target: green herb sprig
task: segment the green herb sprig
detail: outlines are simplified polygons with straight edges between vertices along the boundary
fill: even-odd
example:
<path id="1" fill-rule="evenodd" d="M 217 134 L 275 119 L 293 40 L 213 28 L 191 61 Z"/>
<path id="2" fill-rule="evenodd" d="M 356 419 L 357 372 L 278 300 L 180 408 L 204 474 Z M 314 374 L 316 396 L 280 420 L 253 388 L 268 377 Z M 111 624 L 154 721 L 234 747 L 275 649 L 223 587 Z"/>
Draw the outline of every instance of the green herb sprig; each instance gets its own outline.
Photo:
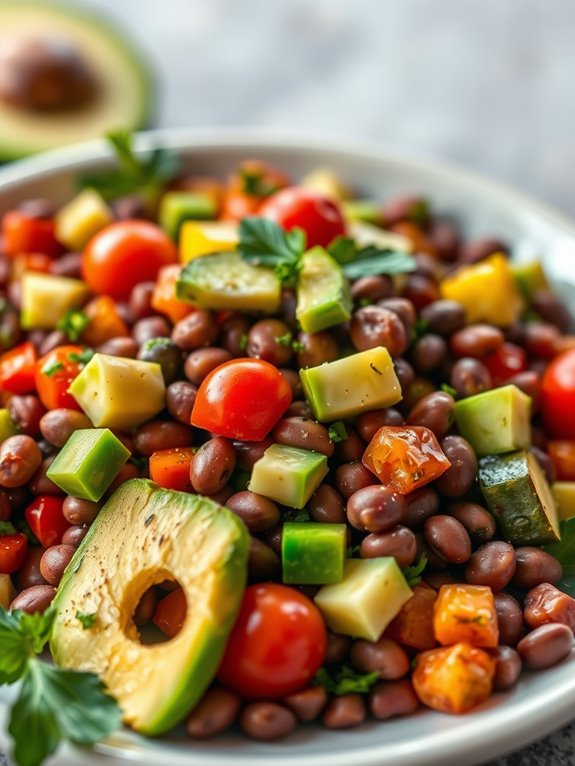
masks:
<path id="1" fill-rule="evenodd" d="M 413 588 L 421 582 L 422 576 L 428 562 L 427 556 L 423 553 L 416 563 L 403 569 L 403 574 L 409 587 Z"/>
<path id="2" fill-rule="evenodd" d="M 273 267 L 277 277 L 284 284 L 294 284 L 301 267 L 301 261 L 306 245 L 306 237 L 304 232 L 297 228 L 286 233 L 277 223 L 267 219 L 256 217 L 247 217 L 242 220 L 239 227 L 239 240 L 238 249 L 244 259 L 254 264 Z"/>
<path id="3" fill-rule="evenodd" d="M 313 684 L 319 686 L 323 686 L 327 692 L 336 696 L 340 696 L 351 693 L 367 694 L 379 679 L 379 674 L 377 671 L 367 674 L 361 674 L 357 673 L 350 667 L 346 665 L 342 665 L 335 673 L 330 673 L 327 669 L 322 667 L 316 674 L 313 680 Z"/>

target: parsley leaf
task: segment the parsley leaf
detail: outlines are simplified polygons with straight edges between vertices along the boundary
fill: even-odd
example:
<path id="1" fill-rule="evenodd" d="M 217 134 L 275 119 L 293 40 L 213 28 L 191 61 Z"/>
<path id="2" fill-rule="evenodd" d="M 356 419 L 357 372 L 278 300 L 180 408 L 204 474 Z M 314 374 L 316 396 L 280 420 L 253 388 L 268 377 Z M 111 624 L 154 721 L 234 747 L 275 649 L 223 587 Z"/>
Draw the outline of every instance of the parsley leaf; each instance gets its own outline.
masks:
<path id="1" fill-rule="evenodd" d="M 403 574 L 409 587 L 413 588 L 421 582 L 421 577 L 428 563 L 427 556 L 423 553 L 417 562 L 413 565 L 403 568 Z"/>
<path id="2" fill-rule="evenodd" d="M 343 236 L 337 236 L 328 247 L 328 251 L 333 258 L 341 265 L 353 262 L 357 260 L 359 251 L 355 241 L 351 238 Z"/>
<path id="3" fill-rule="evenodd" d="M 278 345 L 285 346 L 291 346 L 293 338 L 292 333 L 288 331 L 284 334 L 280 336 L 275 336 L 275 341 Z"/>
<path id="4" fill-rule="evenodd" d="M 65 333 L 71 341 L 78 341 L 82 333 L 90 323 L 90 319 L 84 311 L 77 309 L 71 309 L 65 313 L 63 317 L 57 322 L 56 327 L 59 330 Z"/>
<path id="5" fill-rule="evenodd" d="M 546 545 L 544 549 L 559 561 L 563 570 L 563 574 L 559 582 L 555 583 L 556 587 L 562 591 L 575 598 L 575 517 L 560 522 L 560 529 L 561 539 L 559 542 Z"/>
<path id="6" fill-rule="evenodd" d="M 7 535 L 14 535 L 17 531 L 13 524 L 9 522 L 0 521 L 0 536 Z"/>
<path id="7" fill-rule="evenodd" d="M 239 346 L 241 350 L 245 350 L 247 348 L 249 339 L 247 334 L 243 333 L 240 337 L 239 342 Z"/>
<path id="8" fill-rule="evenodd" d="M 350 667 L 343 664 L 333 676 L 326 668 L 321 668 L 316 674 L 313 680 L 314 685 L 322 686 L 331 694 L 339 696 L 351 693 L 355 693 L 366 694 L 379 679 L 379 674 L 377 671 L 367 674 L 361 674 L 357 673 Z"/>
<path id="9" fill-rule="evenodd" d="M 456 398 L 458 393 L 456 389 L 450 385 L 446 383 L 442 383 L 440 387 L 441 391 L 442 391 L 449 394 L 450 395 L 454 398 Z"/>
<path id="10" fill-rule="evenodd" d="M 52 377 L 58 372 L 64 369 L 64 364 L 60 362 L 55 362 L 45 364 L 42 368 L 42 373 L 48 377 Z"/>
<path id="11" fill-rule="evenodd" d="M 283 284 L 293 284 L 300 270 L 302 256 L 305 250 L 306 239 L 305 234 L 301 229 L 296 228 L 287 233 L 277 224 L 273 221 L 257 217 L 247 217 L 241 221 L 239 229 L 239 242 L 237 248 L 244 259 L 254 264 L 273 267 L 277 277 Z"/>
<path id="12" fill-rule="evenodd" d="M 78 610 L 75 615 L 79 622 L 81 623 L 83 630 L 87 630 L 91 628 L 94 624 L 97 618 L 97 613 L 85 613 Z"/>
<path id="13" fill-rule="evenodd" d="M 95 353 L 93 349 L 89 348 L 85 348 L 82 352 L 72 352 L 68 354 L 68 360 L 75 362 L 85 365 L 91 360 Z"/>
<path id="14" fill-rule="evenodd" d="M 329 437 L 332 442 L 337 443 L 345 440 L 348 438 L 348 434 L 345 425 L 342 421 L 336 421 L 330 425 L 328 429 L 328 433 Z"/>
<path id="15" fill-rule="evenodd" d="M 342 269 L 348 278 L 355 279 L 366 276 L 379 275 L 393 275 L 400 274 L 412 271 L 416 268 L 416 261 L 412 256 L 404 252 L 382 251 L 372 245 L 359 251 L 357 260 L 353 262 L 342 265 Z"/>

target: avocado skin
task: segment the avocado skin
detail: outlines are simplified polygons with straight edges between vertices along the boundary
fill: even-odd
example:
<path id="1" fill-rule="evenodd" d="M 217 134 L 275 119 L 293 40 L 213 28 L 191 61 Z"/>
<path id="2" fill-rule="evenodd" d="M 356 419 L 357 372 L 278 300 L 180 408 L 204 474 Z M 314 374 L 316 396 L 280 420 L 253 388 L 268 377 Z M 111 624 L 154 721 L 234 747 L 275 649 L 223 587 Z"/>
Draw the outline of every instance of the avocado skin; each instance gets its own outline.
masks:
<path id="1" fill-rule="evenodd" d="M 57 615 L 50 643 L 52 655 L 56 664 L 71 669 L 98 672 L 122 708 L 125 722 L 141 733 L 152 736 L 161 734 L 176 725 L 198 702 L 213 679 L 221 661 L 227 640 L 239 610 L 247 577 L 248 533 L 239 517 L 207 498 L 159 488 L 149 480 L 135 479 L 124 483 L 104 506 L 66 569 L 54 601 Z M 125 562 L 130 560 L 131 530 L 125 526 L 126 537 L 108 544 L 107 532 L 111 522 L 122 514 L 128 515 L 136 500 L 139 507 L 129 523 L 140 522 L 145 525 L 151 515 L 170 514 L 175 502 L 189 504 L 189 510 L 177 519 L 184 525 L 194 517 L 198 519 L 197 532 L 208 548 L 211 531 L 224 525 L 228 540 L 223 554 L 214 561 L 211 584 L 198 583 L 201 601 L 198 611 L 207 610 L 210 616 L 208 629 L 202 632 L 190 630 L 191 642 L 182 649 L 175 643 L 185 639 L 187 621 L 176 638 L 169 642 L 137 649 L 143 657 L 156 664 L 177 662 L 179 657 L 185 658 L 179 671 L 175 685 L 161 698 L 151 684 L 143 684 L 138 689 L 139 696 L 148 695 L 148 715 L 134 715 L 108 677 L 107 670 L 117 659 L 117 653 L 110 658 L 103 655 L 108 667 L 95 668 L 90 650 L 90 631 L 76 630 L 76 611 L 82 611 L 82 589 L 87 593 L 93 592 L 97 584 L 91 579 L 92 571 L 85 575 L 91 559 L 103 567 L 105 555 L 98 550 L 101 542 L 113 557 L 119 549 Z M 82 644 L 78 652 L 70 648 L 68 632 L 72 624 Z M 123 612 L 119 608 L 119 619 L 126 625 L 140 596 Z M 120 646 L 133 654 L 137 633 L 132 626 L 133 634 Z M 102 636 L 111 627 L 107 623 L 94 633 L 97 641 L 105 642 Z M 118 607 L 116 603 L 107 603 L 98 612 L 96 627 L 109 606 Z M 172 541 L 188 548 L 185 541 L 175 537 Z M 131 683 L 141 680 L 137 667 Z M 104 578 L 106 593 L 113 591 Z M 188 607 L 194 613 L 197 601 Z M 176 576 L 185 589 L 181 574 Z M 193 560 L 193 550 L 190 550 L 190 564 Z M 118 636 L 117 624 L 112 627 Z"/>

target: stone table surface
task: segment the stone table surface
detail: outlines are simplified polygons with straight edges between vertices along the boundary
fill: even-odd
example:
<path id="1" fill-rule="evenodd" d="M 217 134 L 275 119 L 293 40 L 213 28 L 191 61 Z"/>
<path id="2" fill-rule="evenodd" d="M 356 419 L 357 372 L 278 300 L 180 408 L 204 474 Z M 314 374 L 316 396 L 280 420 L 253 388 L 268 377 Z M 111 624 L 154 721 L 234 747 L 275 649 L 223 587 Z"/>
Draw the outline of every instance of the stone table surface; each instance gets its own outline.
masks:
<path id="1" fill-rule="evenodd" d="M 575 63 L 575 2 L 571 0 L 345 0 L 96 0 L 89 3 L 76 0 L 76 5 L 90 5 L 118 19 L 153 60 L 161 89 L 156 122 L 161 126 L 256 126 L 306 131 L 311 134 L 364 139 L 443 157 L 520 188 L 575 216 L 572 171 L 575 165 L 575 101 L 573 94 Z M 488 766 L 575 766 L 575 724 L 530 747 L 496 761 Z"/>

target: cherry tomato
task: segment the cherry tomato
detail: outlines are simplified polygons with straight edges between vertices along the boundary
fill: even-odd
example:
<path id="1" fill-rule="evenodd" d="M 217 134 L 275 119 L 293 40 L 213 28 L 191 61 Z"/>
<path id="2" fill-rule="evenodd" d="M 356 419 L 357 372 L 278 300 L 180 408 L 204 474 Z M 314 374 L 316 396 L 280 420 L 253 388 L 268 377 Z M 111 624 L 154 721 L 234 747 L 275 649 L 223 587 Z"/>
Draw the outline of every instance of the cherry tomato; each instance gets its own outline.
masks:
<path id="1" fill-rule="evenodd" d="M 322 664 L 325 657 L 327 636 L 324 621 L 318 609 L 311 600 L 295 589 L 275 583 L 250 585 L 246 590 L 238 618 L 230 636 L 218 674 L 219 681 L 245 698 L 254 699 L 260 698 L 273 699 L 292 693 L 306 686 Z"/>
<path id="2" fill-rule="evenodd" d="M 85 353 L 85 347 L 74 345 L 67 345 L 57 347 L 39 359 L 36 365 L 35 380 L 37 392 L 41 401 L 47 409 L 63 408 L 81 410 L 80 406 L 68 391 L 69 386 L 83 368 L 85 364 L 78 357 Z"/>
<path id="3" fill-rule="evenodd" d="M 277 368 L 264 360 L 248 358 L 233 359 L 221 365 L 208 374 L 199 387 L 191 414 L 191 424 L 215 434 L 243 441 L 261 441 L 271 430 L 291 403 L 292 397 L 291 388 Z"/>
<path id="4" fill-rule="evenodd" d="M 64 516 L 62 510 L 64 497 L 52 495 L 43 495 L 34 499 L 27 507 L 25 511 L 25 518 L 33 533 L 43 547 L 46 548 L 60 543 L 63 535 L 70 525 Z"/>
<path id="5" fill-rule="evenodd" d="M 182 589 L 178 588 L 160 600 L 156 608 L 153 619 L 154 624 L 166 635 L 170 638 L 174 638 L 180 631 L 185 620 L 187 612 L 187 604 L 185 595 Z"/>
<path id="6" fill-rule="evenodd" d="M 339 207 L 333 200 L 315 191 L 301 187 L 289 187 L 267 198 L 257 214 L 274 221 L 287 231 L 297 227 L 305 231 L 307 238 L 307 248 L 318 245 L 326 247 L 338 236 L 345 234 L 345 222 Z"/>
<path id="7" fill-rule="evenodd" d="M 134 286 L 140 282 L 155 281 L 159 271 L 164 266 L 177 262 L 177 252 L 174 243 L 160 227 L 150 222 L 139 220 L 128 220 L 114 223 L 104 228 L 89 241 L 82 255 L 82 270 L 84 279 L 96 294 L 106 294 L 117 300 L 127 300 Z"/>
<path id="8" fill-rule="evenodd" d="M 258 215 L 259 210 L 265 198 L 287 186 L 289 182 L 287 177 L 280 171 L 266 163 L 256 160 L 247 160 L 242 163 L 228 181 L 223 197 L 220 217 L 225 220 L 238 221 L 248 216 Z"/>
<path id="9" fill-rule="evenodd" d="M 528 369 L 526 352 L 520 347 L 511 343 L 504 343 L 497 351 L 482 360 L 485 365 L 488 369 L 496 386 L 502 385 L 513 376 Z"/>
<path id="10" fill-rule="evenodd" d="M 55 237 L 55 224 L 52 219 L 31 217 L 18 210 L 12 210 L 4 214 L 2 221 L 2 231 L 4 251 L 8 256 L 12 257 L 20 254 L 39 253 L 52 257 L 58 256 L 61 248 Z"/>
<path id="11" fill-rule="evenodd" d="M 0 574 L 11 574 L 19 570 L 23 563 L 28 550 L 28 542 L 26 536 L 21 533 L 14 533 L 0 536 Z"/>
<path id="12" fill-rule="evenodd" d="M 547 443 L 547 452 L 555 467 L 557 475 L 557 479 L 561 481 L 575 481 L 575 440 L 552 440 Z"/>
<path id="13" fill-rule="evenodd" d="M 552 436 L 559 439 L 575 439 L 575 349 L 563 353 L 554 359 L 545 370 L 542 379 L 540 397 L 540 407 L 545 427 Z"/>
<path id="14" fill-rule="evenodd" d="M 37 354 L 34 346 L 31 342 L 27 341 L 4 353 L 0 357 L 0 388 L 5 391 L 16 394 L 25 394 L 35 391 L 35 373 Z"/>

